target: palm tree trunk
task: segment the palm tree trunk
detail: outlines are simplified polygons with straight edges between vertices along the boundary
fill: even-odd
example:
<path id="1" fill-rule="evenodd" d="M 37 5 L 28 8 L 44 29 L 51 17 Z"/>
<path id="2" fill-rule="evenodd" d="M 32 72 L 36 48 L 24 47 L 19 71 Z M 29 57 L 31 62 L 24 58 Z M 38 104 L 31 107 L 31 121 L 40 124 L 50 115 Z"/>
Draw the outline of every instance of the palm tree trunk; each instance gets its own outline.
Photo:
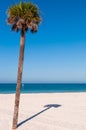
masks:
<path id="1" fill-rule="evenodd" d="M 14 112 L 13 119 L 12 130 L 15 130 L 17 128 L 18 118 L 19 107 L 20 97 L 20 90 L 22 78 L 23 62 L 24 60 L 24 47 L 25 43 L 24 45 L 25 41 L 25 31 L 21 31 L 20 45 L 20 52 L 19 61 L 18 70 L 17 83 L 16 89 L 15 100 Z"/>

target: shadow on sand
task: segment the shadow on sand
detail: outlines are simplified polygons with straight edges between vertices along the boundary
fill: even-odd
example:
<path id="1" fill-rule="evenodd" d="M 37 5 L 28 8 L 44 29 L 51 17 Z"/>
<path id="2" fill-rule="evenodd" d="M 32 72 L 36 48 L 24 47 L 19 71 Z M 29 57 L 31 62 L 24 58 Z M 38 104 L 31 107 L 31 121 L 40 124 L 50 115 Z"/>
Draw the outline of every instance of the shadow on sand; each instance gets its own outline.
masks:
<path id="1" fill-rule="evenodd" d="M 41 114 L 49 109 L 53 108 L 57 108 L 61 106 L 62 105 L 56 104 L 50 104 L 43 106 L 46 108 L 44 109 L 43 110 L 39 112 L 34 115 L 33 115 L 30 117 L 19 123 L 17 126 L 18 127 L 22 125 L 28 121 Z"/>

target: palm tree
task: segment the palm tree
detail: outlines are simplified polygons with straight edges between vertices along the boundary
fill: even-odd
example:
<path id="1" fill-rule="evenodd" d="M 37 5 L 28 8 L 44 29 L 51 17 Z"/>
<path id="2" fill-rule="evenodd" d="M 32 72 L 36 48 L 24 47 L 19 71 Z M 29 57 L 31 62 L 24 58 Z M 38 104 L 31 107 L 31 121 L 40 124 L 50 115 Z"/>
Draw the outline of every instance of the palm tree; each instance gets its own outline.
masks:
<path id="1" fill-rule="evenodd" d="M 20 99 L 20 89 L 22 78 L 23 63 L 24 57 L 24 51 L 25 39 L 25 35 L 28 30 L 30 30 L 32 33 L 37 32 L 38 28 L 38 26 L 41 20 L 40 13 L 40 12 L 37 6 L 34 4 L 30 2 L 21 2 L 18 4 L 16 4 L 12 6 L 8 9 L 8 14 L 7 23 L 11 25 L 12 27 L 12 31 L 16 31 L 16 32 L 20 31 L 21 35 L 20 40 L 20 49 L 19 62 L 18 69 L 17 84 L 16 88 L 15 101 L 14 111 L 13 120 L 12 129 L 15 130 L 17 128 L 18 118 L 19 105 Z"/>

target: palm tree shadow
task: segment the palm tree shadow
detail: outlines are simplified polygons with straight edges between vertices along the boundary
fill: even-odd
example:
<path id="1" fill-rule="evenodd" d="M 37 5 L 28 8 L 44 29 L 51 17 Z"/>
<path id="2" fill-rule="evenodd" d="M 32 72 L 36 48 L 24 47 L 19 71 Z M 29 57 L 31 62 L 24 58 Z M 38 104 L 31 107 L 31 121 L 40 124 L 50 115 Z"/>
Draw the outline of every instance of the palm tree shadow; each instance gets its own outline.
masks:
<path id="1" fill-rule="evenodd" d="M 33 115 L 30 117 L 21 122 L 17 125 L 17 129 L 19 127 L 28 121 L 41 114 L 51 108 L 57 108 L 61 106 L 62 105 L 56 104 L 50 104 L 43 106 L 46 108 L 44 109 L 43 110 L 39 112 L 34 115 Z"/>

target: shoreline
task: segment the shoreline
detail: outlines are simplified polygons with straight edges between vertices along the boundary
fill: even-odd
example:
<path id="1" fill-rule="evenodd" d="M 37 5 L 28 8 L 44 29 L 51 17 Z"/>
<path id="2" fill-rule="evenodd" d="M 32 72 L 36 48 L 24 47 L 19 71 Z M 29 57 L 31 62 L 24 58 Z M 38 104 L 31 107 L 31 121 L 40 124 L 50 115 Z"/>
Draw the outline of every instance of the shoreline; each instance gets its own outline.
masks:
<path id="1" fill-rule="evenodd" d="M 23 92 L 19 93 L 22 95 L 35 94 L 60 94 L 58 93 L 63 94 L 68 94 L 68 93 L 70 94 L 77 93 L 75 94 L 80 93 L 86 93 L 86 91 L 79 91 L 75 92 L 77 91 L 73 92 L 75 91 L 71 92 L 70 91 L 66 92 Z M 5 92 L 7 93 L 0 93 L 0 95 L 15 95 L 16 92 L 14 93 L 15 92 L 11 93 L 9 93 Z"/>
<path id="2" fill-rule="evenodd" d="M 22 94 L 21 92 L 20 100 L 19 117 L 18 122 L 18 126 L 17 130 L 29 130 L 27 129 L 34 130 L 39 130 L 37 129 L 44 130 L 66 130 L 86 130 L 86 92 L 75 92 L 69 93 L 70 92 L 66 93 L 26 93 Z M 11 130 L 12 124 L 13 113 L 14 107 L 15 94 L 0 94 L 0 118 L 0 129 L 3 130 Z"/>

